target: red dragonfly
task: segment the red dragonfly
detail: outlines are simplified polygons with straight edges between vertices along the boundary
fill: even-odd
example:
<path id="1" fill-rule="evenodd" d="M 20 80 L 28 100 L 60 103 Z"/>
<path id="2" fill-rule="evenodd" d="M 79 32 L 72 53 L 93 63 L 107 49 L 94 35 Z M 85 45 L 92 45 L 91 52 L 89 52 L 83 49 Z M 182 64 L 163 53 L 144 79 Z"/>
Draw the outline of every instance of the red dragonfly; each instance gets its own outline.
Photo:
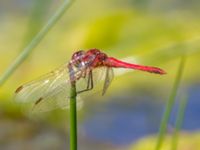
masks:
<path id="1" fill-rule="evenodd" d="M 145 66 L 124 62 L 112 57 L 107 56 L 106 54 L 97 49 L 91 49 L 87 51 L 80 50 L 74 53 L 70 61 L 57 69 L 43 76 L 38 79 L 23 85 L 17 88 L 15 92 L 15 98 L 17 102 L 27 103 L 31 103 L 33 107 L 37 111 L 47 111 L 58 108 L 68 108 L 69 101 L 67 100 L 69 95 L 70 83 L 73 81 L 77 83 L 84 79 L 85 87 L 76 92 L 79 94 L 86 91 L 92 90 L 94 86 L 94 82 L 104 79 L 102 95 L 104 95 L 110 84 L 114 76 L 113 68 L 125 68 L 144 71 L 148 72 L 162 75 L 166 73 L 165 71 L 159 68 L 155 67 Z M 100 77 L 96 77 L 97 75 L 96 70 L 103 70 L 105 74 L 99 74 Z"/>

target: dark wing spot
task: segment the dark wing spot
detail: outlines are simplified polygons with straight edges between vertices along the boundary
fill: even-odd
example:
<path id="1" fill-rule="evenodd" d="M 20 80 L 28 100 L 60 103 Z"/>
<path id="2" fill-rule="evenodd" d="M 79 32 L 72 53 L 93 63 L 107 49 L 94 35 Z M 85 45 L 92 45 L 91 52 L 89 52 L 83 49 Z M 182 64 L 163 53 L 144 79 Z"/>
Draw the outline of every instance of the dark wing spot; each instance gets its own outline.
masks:
<path id="1" fill-rule="evenodd" d="M 43 99 L 41 96 L 34 104 L 32 108 L 32 112 L 34 110 L 36 105 L 40 103 Z"/>
<path id="2" fill-rule="evenodd" d="M 21 86 L 17 88 L 15 92 L 15 93 L 19 93 L 23 88 L 23 86 Z"/>
<path id="3" fill-rule="evenodd" d="M 35 103 L 35 105 L 39 104 L 43 99 L 41 96 Z"/>

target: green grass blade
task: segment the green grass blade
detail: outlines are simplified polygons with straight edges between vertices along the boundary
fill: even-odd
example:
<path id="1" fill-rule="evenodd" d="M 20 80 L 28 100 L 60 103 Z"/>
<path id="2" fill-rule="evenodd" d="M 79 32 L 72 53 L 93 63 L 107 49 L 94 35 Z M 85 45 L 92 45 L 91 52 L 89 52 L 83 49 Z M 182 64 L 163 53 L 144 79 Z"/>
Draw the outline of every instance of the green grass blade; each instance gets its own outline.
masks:
<path id="1" fill-rule="evenodd" d="M 76 101 L 76 94 L 77 96 L 76 89 L 76 83 L 74 82 L 71 83 L 70 99 L 70 150 L 77 150 L 77 111 L 76 106 L 77 108 Z"/>
<path id="2" fill-rule="evenodd" d="M 160 150 L 161 147 L 163 142 L 164 138 L 167 128 L 168 121 L 170 116 L 171 111 L 174 104 L 177 93 L 180 83 L 182 75 L 184 70 L 185 62 L 185 58 L 186 57 L 182 56 L 178 69 L 177 73 L 172 89 L 169 99 L 167 103 L 165 111 L 161 122 L 159 134 L 155 149 L 156 150 Z"/>
<path id="3" fill-rule="evenodd" d="M 48 32 L 55 24 L 61 17 L 69 7 L 72 4 L 73 0 L 65 0 L 63 3 L 56 12 L 50 19 L 48 22 L 41 30 L 33 39 L 24 49 L 20 54 L 7 69 L 1 76 L 0 79 L 0 87 L 8 78 L 17 68 L 27 57 L 31 52 L 40 42 L 45 36 Z"/>
<path id="4" fill-rule="evenodd" d="M 170 149 L 174 150 L 177 150 L 178 144 L 178 136 L 181 126 L 183 122 L 185 111 L 185 110 L 187 103 L 187 97 L 185 94 L 182 100 L 181 100 L 177 116 L 177 119 L 175 125 L 175 129 L 174 133 L 172 137 L 172 148 Z"/>

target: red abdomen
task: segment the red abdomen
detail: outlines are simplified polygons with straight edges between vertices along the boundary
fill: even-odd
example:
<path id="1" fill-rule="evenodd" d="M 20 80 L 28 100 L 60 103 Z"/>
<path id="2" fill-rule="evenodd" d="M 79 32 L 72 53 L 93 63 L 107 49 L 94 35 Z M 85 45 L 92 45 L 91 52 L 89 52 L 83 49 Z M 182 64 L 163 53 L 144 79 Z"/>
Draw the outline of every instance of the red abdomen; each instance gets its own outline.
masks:
<path id="1" fill-rule="evenodd" d="M 110 67 L 119 68 L 126 68 L 138 70 L 144 71 L 152 73 L 160 74 L 163 75 L 161 74 L 166 74 L 166 72 L 165 71 L 161 69 L 156 67 L 146 66 L 145 66 L 134 64 L 129 63 L 121 61 L 112 57 L 108 57 L 106 61 L 106 66 Z"/>

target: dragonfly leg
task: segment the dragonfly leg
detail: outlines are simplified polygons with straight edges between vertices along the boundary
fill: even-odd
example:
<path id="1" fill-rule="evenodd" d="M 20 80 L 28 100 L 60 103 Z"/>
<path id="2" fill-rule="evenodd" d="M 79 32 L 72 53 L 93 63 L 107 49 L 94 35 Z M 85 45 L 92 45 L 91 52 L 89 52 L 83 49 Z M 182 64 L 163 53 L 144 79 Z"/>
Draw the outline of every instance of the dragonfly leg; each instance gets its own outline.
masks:
<path id="1" fill-rule="evenodd" d="M 87 89 L 88 90 L 92 90 L 93 88 L 93 74 L 91 70 L 89 73 L 89 78 L 87 86 L 86 90 Z"/>
<path id="2" fill-rule="evenodd" d="M 90 71 L 88 77 L 87 85 L 86 89 L 82 90 L 77 92 L 77 94 L 81 94 L 80 93 L 88 91 L 93 89 L 93 76 L 92 71 Z"/>
<path id="3" fill-rule="evenodd" d="M 91 70 L 91 85 L 90 90 L 92 90 L 94 85 L 93 84 L 93 75 Z"/>

